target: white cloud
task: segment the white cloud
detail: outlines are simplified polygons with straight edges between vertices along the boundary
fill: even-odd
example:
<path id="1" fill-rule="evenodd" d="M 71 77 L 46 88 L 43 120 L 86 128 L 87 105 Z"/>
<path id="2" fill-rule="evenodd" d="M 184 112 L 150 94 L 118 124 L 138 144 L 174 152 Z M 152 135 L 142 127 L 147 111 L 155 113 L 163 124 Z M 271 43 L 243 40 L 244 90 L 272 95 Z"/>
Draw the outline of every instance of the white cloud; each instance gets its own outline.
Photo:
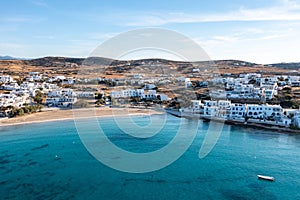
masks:
<path id="1" fill-rule="evenodd" d="M 34 36 L 34 38 L 39 39 L 51 40 L 55 39 L 55 37 L 51 35 L 38 35 Z"/>
<path id="2" fill-rule="evenodd" d="M 48 4 L 43 0 L 35 0 L 31 1 L 31 3 L 37 6 L 42 7 L 48 7 Z"/>
<path id="3" fill-rule="evenodd" d="M 15 43 L 7 43 L 3 42 L 5 43 L 0 43 L 0 49 L 6 49 L 4 48 L 10 49 L 19 48 L 23 47 L 23 45 Z"/>
<path id="4" fill-rule="evenodd" d="M 103 41 L 111 38 L 121 33 L 114 32 L 110 33 L 95 32 L 93 33 L 88 34 L 88 38 L 86 39 L 98 40 Z"/>
<path id="5" fill-rule="evenodd" d="M 45 19 L 43 18 L 39 18 L 28 16 L 11 16 L 13 17 L 8 17 L 0 18 L 0 22 L 8 23 L 10 24 L 27 23 L 38 23 L 43 21 Z"/>
<path id="6" fill-rule="evenodd" d="M 159 26 L 168 24 L 179 23 L 189 23 L 212 22 L 240 21 L 300 21 L 300 4 L 293 1 L 283 0 L 279 5 L 267 8 L 248 9 L 242 7 L 237 10 L 223 13 L 205 14 L 193 14 L 181 12 L 165 12 L 157 13 L 153 12 L 149 13 L 137 13 L 133 15 L 122 15 L 123 20 L 127 22 L 122 25 L 132 26 Z"/>

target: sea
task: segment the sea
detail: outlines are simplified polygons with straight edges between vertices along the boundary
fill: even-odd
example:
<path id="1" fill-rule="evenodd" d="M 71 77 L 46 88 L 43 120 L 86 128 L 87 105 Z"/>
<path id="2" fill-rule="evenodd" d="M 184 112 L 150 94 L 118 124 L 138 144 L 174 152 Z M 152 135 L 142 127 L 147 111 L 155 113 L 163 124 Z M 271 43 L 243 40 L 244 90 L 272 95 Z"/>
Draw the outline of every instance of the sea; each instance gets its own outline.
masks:
<path id="1" fill-rule="evenodd" d="M 150 116 L 130 116 L 132 122 L 141 126 L 146 126 L 152 120 L 164 121 L 164 127 L 159 129 L 158 133 L 149 137 L 136 137 L 126 134 L 113 117 L 99 118 L 98 121 L 104 131 L 107 138 L 120 149 L 138 154 L 156 151 L 169 144 L 176 135 L 180 123 L 185 134 L 181 138 L 183 142 L 191 136 L 190 124 L 198 124 L 195 136 L 191 143 L 178 159 L 159 169 L 142 173 L 128 172 L 116 169 L 102 162 L 93 155 L 86 147 L 73 120 L 39 123 L 0 127 L 0 199 L 99 199 L 103 200 L 116 199 L 120 200 L 155 199 L 178 199 L 182 200 L 201 199 L 236 199 L 240 200 L 267 199 L 300 199 L 300 135 L 296 135 L 264 130 L 234 126 L 224 124 L 218 137 L 209 153 L 203 157 L 199 158 L 199 151 L 207 136 L 209 128 L 212 122 L 204 122 L 200 120 L 179 118 L 169 115 L 154 115 Z M 276 181 L 269 181 L 258 179 L 257 174 L 273 176 Z M 90 135 L 89 140 L 93 140 L 94 135 Z M 130 163 L 134 165 L 139 165 L 142 163 Z M 94 145 L 99 145 L 96 140 Z M 116 161 L 121 158 L 115 157 Z"/>

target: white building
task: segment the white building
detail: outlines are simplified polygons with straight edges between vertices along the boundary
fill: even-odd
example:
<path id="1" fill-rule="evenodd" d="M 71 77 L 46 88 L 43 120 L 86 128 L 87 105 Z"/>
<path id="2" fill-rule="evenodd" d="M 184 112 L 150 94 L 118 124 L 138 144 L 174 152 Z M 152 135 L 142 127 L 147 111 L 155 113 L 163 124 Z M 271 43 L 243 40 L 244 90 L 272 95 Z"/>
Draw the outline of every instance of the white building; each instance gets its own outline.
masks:
<path id="1" fill-rule="evenodd" d="M 67 77 L 67 78 L 62 80 L 62 84 L 65 85 L 63 84 L 67 85 L 65 84 L 70 85 L 76 84 L 75 83 L 75 79 L 72 77 Z"/>
<path id="2" fill-rule="evenodd" d="M 83 92 L 84 91 L 80 92 L 76 92 L 76 96 L 79 98 L 94 98 L 95 97 L 95 93 L 93 92 L 85 92 L 87 91 Z"/>
<path id="3" fill-rule="evenodd" d="M 262 95 L 266 100 L 270 100 L 274 98 L 273 97 L 276 95 L 278 95 L 278 87 L 276 82 L 275 84 L 271 85 L 265 85 L 263 89 L 262 90 Z"/>
<path id="4" fill-rule="evenodd" d="M 203 116 L 209 117 L 213 117 L 217 115 L 218 111 L 218 107 L 213 106 L 213 107 L 204 106 L 203 112 Z"/>
<path id="5" fill-rule="evenodd" d="M 51 106 L 68 107 L 72 106 L 76 101 L 77 103 L 77 98 L 73 97 L 48 97 L 47 99 L 46 97 L 46 101 L 45 104 Z"/>
<path id="6" fill-rule="evenodd" d="M 203 115 L 205 116 L 212 117 L 216 116 L 216 115 L 218 112 L 218 105 L 217 101 L 205 100 L 203 104 L 204 104 L 203 107 L 204 108 L 203 111 Z"/>
<path id="7" fill-rule="evenodd" d="M 231 105 L 231 101 L 225 100 L 219 100 L 217 104 L 219 109 L 221 110 L 225 110 L 230 109 Z"/>
<path id="8" fill-rule="evenodd" d="M 247 117 L 257 119 L 264 119 L 265 115 L 264 111 L 265 111 L 264 105 L 253 104 L 249 104 L 248 106 L 247 104 Z"/>
<path id="9" fill-rule="evenodd" d="M 133 78 L 138 79 L 145 77 L 144 76 L 144 74 L 135 74 L 134 73 Z"/>
<path id="10" fill-rule="evenodd" d="M 203 102 L 202 104 L 201 100 L 192 100 L 192 108 L 193 112 L 200 112 L 204 107 Z"/>
<path id="11" fill-rule="evenodd" d="M 160 98 L 161 101 L 167 101 L 168 100 L 168 96 L 165 94 L 156 94 L 156 98 Z"/>
<path id="12" fill-rule="evenodd" d="M 14 94 L 0 94 L 0 107 L 5 107 L 9 106 L 18 107 L 18 108 L 23 106 L 27 101 L 28 95 L 18 96 Z"/>
<path id="13" fill-rule="evenodd" d="M 185 88 L 188 88 L 192 86 L 192 82 L 191 82 L 190 78 L 185 78 Z"/>
<path id="14" fill-rule="evenodd" d="M 268 120 L 272 119 L 275 120 L 279 120 L 281 119 L 283 114 L 282 109 L 283 108 L 279 105 L 262 105 L 254 104 L 250 104 L 248 105 L 247 106 L 247 115 L 249 118 L 258 119 L 263 119 Z"/>
<path id="15" fill-rule="evenodd" d="M 246 105 L 244 104 L 231 104 L 230 113 L 229 117 L 232 119 L 243 119 L 245 117 L 246 113 Z"/>
<path id="16" fill-rule="evenodd" d="M 75 96 L 75 92 L 71 89 L 58 89 L 54 90 L 50 90 L 47 96 L 50 97 L 61 97 L 66 96 L 71 97 Z"/>
<path id="17" fill-rule="evenodd" d="M 292 123 L 295 127 L 300 129 L 300 112 L 296 114 L 295 115 L 292 120 Z"/>
<path id="18" fill-rule="evenodd" d="M 150 100 L 155 100 L 156 98 L 156 90 L 148 90 L 148 92 L 143 94 L 141 98 L 143 99 Z"/>
<path id="19" fill-rule="evenodd" d="M 300 77 L 298 76 L 289 76 L 288 79 L 288 85 L 294 87 L 299 87 L 300 85 Z"/>
<path id="20" fill-rule="evenodd" d="M 215 106 L 216 108 L 217 104 L 217 101 L 209 100 L 204 100 L 203 102 L 204 106 L 210 107 L 214 107 Z"/>
<path id="21" fill-rule="evenodd" d="M 3 75 L 1 76 L 0 77 L 0 83 L 9 83 L 14 81 L 12 77 L 8 75 Z"/>
<path id="22" fill-rule="evenodd" d="M 143 96 L 145 92 L 144 89 L 125 89 L 127 90 L 112 91 L 110 94 L 111 97 L 114 98 L 122 98 L 137 97 L 141 97 L 142 99 L 142 95 Z"/>
<path id="23" fill-rule="evenodd" d="M 146 84 L 143 89 L 148 90 L 152 90 L 156 88 L 157 87 L 153 84 Z"/>
<path id="24" fill-rule="evenodd" d="M 19 89 L 21 87 L 17 84 L 18 83 L 8 82 L 4 84 L 0 87 L 0 89 L 5 90 L 11 91 Z"/>

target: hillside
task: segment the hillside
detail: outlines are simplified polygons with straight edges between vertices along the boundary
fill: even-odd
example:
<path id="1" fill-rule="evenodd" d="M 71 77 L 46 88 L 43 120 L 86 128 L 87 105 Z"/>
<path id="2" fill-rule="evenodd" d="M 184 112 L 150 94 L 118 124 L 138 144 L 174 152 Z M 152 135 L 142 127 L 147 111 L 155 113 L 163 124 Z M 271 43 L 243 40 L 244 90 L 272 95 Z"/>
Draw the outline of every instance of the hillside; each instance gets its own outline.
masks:
<path id="1" fill-rule="evenodd" d="M 270 66 L 278 68 L 280 68 L 294 70 L 299 70 L 300 68 L 300 63 L 298 62 L 296 63 L 281 63 L 271 64 Z"/>
<path id="2" fill-rule="evenodd" d="M 152 59 L 130 60 L 126 61 L 122 60 L 114 60 L 106 58 L 96 57 L 91 57 L 86 59 L 82 58 L 54 57 L 46 57 L 42 58 L 27 60 L 0 60 L 0 72 L 14 76 L 21 76 L 25 75 L 30 71 L 36 71 L 41 73 L 56 74 L 61 74 L 71 76 L 77 75 L 78 71 L 83 69 L 86 70 L 90 69 L 92 73 L 97 73 L 99 69 L 103 71 L 104 67 L 106 76 L 123 76 L 132 73 L 148 73 L 167 74 L 175 71 L 179 74 L 186 75 L 193 74 L 195 78 L 201 72 L 223 74 L 232 74 L 249 73 L 253 72 L 265 74 L 291 74 L 295 75 L 295 71 L 291 71 L 291 69 L 296 70 L 296 74 L 300 72 L 300 63 L 285 63 L 269 65 L 264 65 L 235 60 L 221 60 L 202 62 L 191 62 L 175 61 L 160 59 Z M 193 72 L 193 69 L 200 69 L 198 73 Z"/>

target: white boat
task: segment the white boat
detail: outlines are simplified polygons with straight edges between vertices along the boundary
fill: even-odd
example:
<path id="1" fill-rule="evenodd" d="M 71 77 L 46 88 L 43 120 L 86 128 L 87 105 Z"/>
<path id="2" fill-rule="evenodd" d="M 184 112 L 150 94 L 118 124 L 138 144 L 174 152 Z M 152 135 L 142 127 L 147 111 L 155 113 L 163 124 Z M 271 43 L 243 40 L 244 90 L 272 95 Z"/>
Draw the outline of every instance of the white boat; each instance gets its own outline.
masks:
<path id="1" fill-rule="evenodd" d="M 261 175 L 257 175 L 258 178 L 270 181 L 274 181 L 276 179 L 274 177 Z"/>

